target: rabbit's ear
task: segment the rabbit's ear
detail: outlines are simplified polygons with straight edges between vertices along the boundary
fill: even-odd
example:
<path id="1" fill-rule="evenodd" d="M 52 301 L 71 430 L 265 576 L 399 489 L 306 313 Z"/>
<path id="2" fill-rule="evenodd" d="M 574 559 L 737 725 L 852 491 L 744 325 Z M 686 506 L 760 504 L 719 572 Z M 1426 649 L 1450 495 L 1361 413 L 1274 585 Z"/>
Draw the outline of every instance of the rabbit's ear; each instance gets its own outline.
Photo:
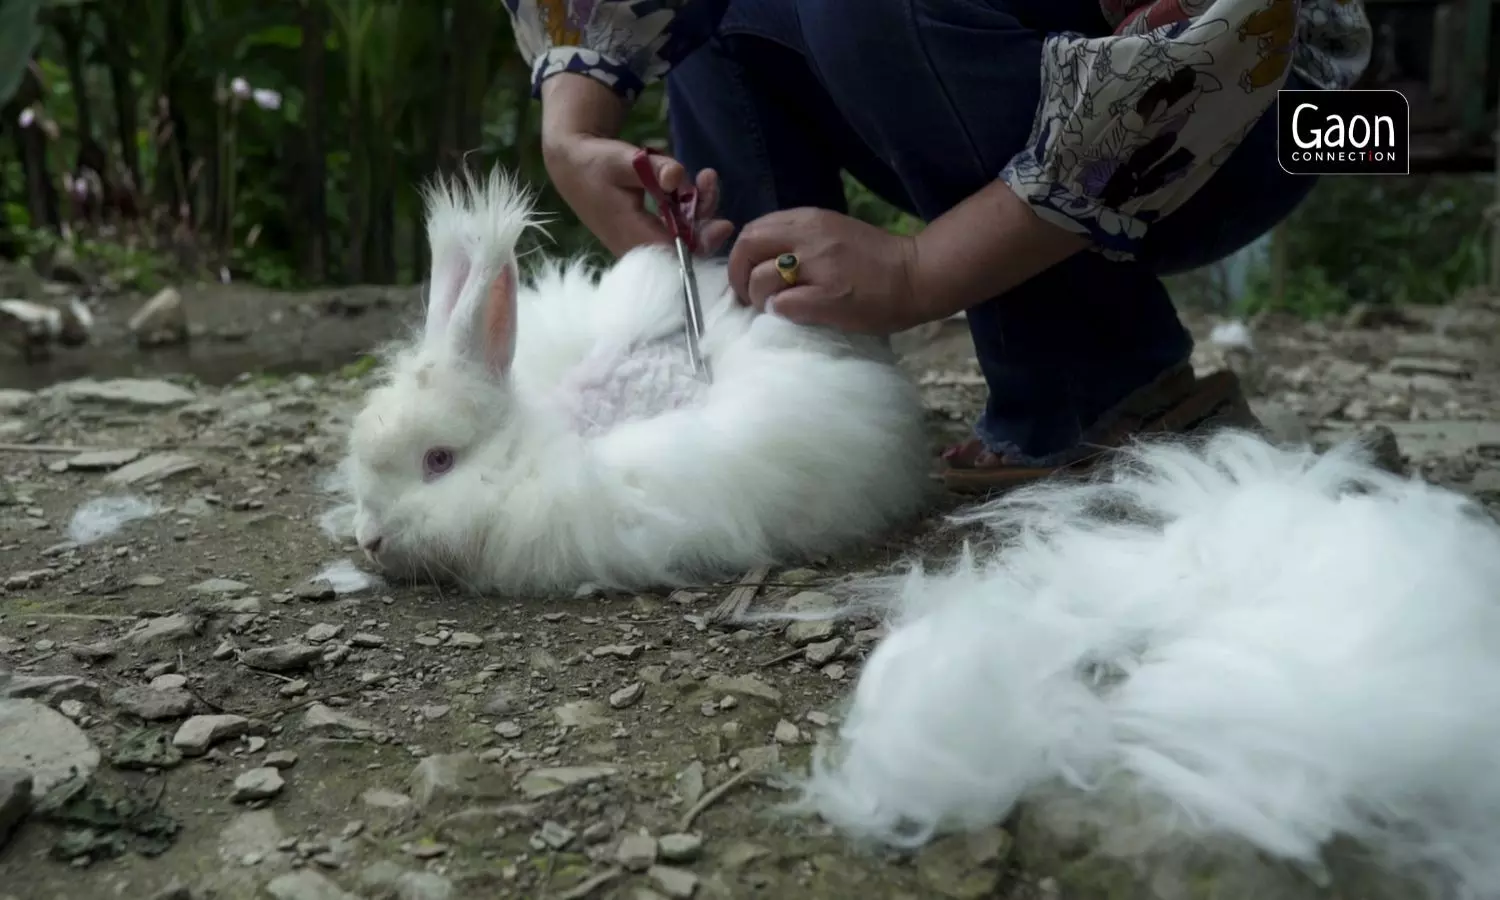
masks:
<path id="1" fill-rule="evenodd" d="M 463 212 L 450 202 L 445 204 L 433 199 L 428 221 L 431 268 L 429 276 L 424 338 L 430 343 L 445 340 L 459 300 L 464 293 L 473 274 L 472 251 L 464 239 L 465 225 Z M 433 197 L 449 198 L 433 193 Z"/>
<path id="2" fill-rule="evenodd" d="M 506 261 L 495 273 L 482 293 L 476 292 L 476 301 L 473 309 L 465 310 L 465 321 L 452 329 L 458 351 L 475 362 L 483 365 L 491 374 L 502 377 L 508 374 L 515 354 L 517 330 L 517 283 L 516 266 L 513 261 Z"/>
<path id="3" fill-rule="evenodd" d="M 426 191 L 428 237 L 432 262 L 425 328 L 425 341 L 444 345 L 485 364 L 498 375 L 507 371 L 514 353 L 517 281 L 515 248 L 523 232 L 534 223 L 530 195 L 510 177 L 496 169 L 481 182 L 467 173 L 430 184 Z"/>

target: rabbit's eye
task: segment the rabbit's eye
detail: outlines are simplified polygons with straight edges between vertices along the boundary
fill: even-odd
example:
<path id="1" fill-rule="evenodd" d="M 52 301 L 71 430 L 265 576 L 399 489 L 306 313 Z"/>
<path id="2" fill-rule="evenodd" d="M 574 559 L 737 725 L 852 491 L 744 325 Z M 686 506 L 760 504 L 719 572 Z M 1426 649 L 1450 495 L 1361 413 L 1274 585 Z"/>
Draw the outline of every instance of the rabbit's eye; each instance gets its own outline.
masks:
<path id="1" fill-rule="evenodd" d="M 445 448 L 434 448 L 426 451 L 423 461 L 424 473 L 428 476 L 436 476 L 444 474 L 452 468 L 454 461 L 454 454 L 452 450 Z"/>

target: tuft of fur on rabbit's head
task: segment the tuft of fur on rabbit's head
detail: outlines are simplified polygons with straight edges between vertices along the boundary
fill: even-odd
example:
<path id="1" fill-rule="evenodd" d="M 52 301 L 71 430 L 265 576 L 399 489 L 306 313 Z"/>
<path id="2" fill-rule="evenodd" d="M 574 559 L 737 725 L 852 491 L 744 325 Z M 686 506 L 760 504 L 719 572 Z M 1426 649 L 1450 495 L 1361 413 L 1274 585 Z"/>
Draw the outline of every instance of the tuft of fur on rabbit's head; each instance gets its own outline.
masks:
<path id="1" fill-rule="evenodd" d="M 425 192 L 431 265 L 425 321 L 421 334 L 392 358 L 383 383 L 372 391 L 353 424 L 345 473 L 355 502 L 354 537 L 361 547 L 387 571 L 427 577 L 454 576 L 481 552 L 499 507 L 514 488 L 508 464 L 519 456 L 523 444 L 545 438 L 526 426 L 524 405 L 510 380 L 516 349 L 518 306 L 517 241 L 534 220 L 530 196 L 507 176 L 496 170 L 483 182 L 468 179 L 430 184 Z"/>

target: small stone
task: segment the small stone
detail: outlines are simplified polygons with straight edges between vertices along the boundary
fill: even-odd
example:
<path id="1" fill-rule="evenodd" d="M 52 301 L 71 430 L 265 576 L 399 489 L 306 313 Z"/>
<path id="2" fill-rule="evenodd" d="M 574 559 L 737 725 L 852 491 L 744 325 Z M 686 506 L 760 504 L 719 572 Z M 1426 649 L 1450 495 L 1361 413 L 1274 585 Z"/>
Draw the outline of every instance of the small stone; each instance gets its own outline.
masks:
<path id="1" fill-rule="evenodd" d="M 112 704 L 130 714 L 146 721 L 159 721 L 175 719 L 191 715 L 197 707 L 196 698 L 184 689 L 158 690 L 143 686 L 131 686 L 119 689 L 111 698 Z"/>
<path id="2" fill-rule="evenodd" d="M 523 730 L 519 724 L 513 721 L 507 720 L 497 723 L 494 727 L 494 732 L 499 736 L 506 739 L 513 739 L 518 738 L 522 735 Z"/>
<path id="3" fill-rule="evenodd" d="M 602 705 L 596 701 L 580 700 L 558 706 L 553 711 L 559 725 L 566 727 L 585 729 L 607 726 L 614 724 Z"/>
<path id="4" fill-rule="evenodd" d="M 645 685 L 641 682 L 635 682 L 627 686 L 611 693 L 609 697 L 609 705 L 616 709 L 623 709 L 633 705 L 641 699 Z"/>
<path id="5" fill-rule="evenodd" d="M 545 845 L 554 850 L 562 850 L 570 844 L 576 836 L 576 832 L 554 821 L 549 820 L 543 823 L 538 836 Z"/>
<path id="6" fill-rule="evenodd" d="M 344 891 L 335 883 L 315 870 L 303 868 L 276 877 L 267 885 L 266 890 L 275 900 L 361 900 L 357 896 Z"/>
<path id="7" fill-rule="evenodd" d="M 279 750 L 267 754 L 263 762 L 267 766 L 279 769 L 287 769 L 293 767 L 298 760 L 299 756 L 295 751 L 287 750 Z"/>
<path id="8" fill-rule="evenodd" d="M 158 642 L 179 641 L 195 636 L 203 626 L 203 620 L 197 616 L 181 613 L 176 613 L 171 615 L 144 620 L 126 635 L 126 640 L 138 645 Z"/>
<path id="9" fill-rule="evenodd" d="M 167 381 L 152 379 L 118 378 L 102 381 L 83 379 L 57 384 L 57 391 L 68 400 L 78 403 L 94 403 L 104 406 L 113 406 L 141 411 L 165 410 L 190 403 L 197 398 L 192 391 Z"/>
<path id="10" fill-rule="evenodd" d="M 433 859 L 448 853 L 448 846 L 440 842 L 424 839 L 409 847 L 411 854 L 418 859 Z"/>
<path id="11" fill-rule="evenodd" d="M 252 729 L 252 721 L 242 716 L 226 714 L 192 716 L 180 726 L 171 743 L 186 756 L 201 756 L 213 745 L 245 734 Z"/>
<path id="12" fill-rule="evenodd" d="M 747 769 L 766 770 L 773 768 L 780 760 L 779 747 L 776 743 L 760 747 L 752 747 L 741 750 L 739 754 L 743 768 Z"/>
<path id="13" fill-rule="evenodd" d="M 786 720 L 781 720 L 776 724 L 773 737 L 778 743 L 787 745 L 799 743 L 801 736 L 798 727 L 793 723 Z"/>
<path id="14" fill-rule="evenodd" d="M 232 802 L 248 802 L 272 798 L 279 794 L 285 786 L 285 782 L 278 769 L 270 766 L 265 766 L 247 771 L 236 778 L 231 798 Z"/>
<path id="15" fill-rule="evenodd" d="M 367 735 L 372 734 L 377 730 L 374 725 L 352 715 L 338 711 L 321 703 L 312 703 L 304 714 L 302 726 L 304 730 L 321 734 L 337 736 L 359 734 Z"/>
<path id="16" fill-rule="evenodd" d="M 284 672 L 303 669 L 310 665 L 322 655 L 322 649 L 316 646 L 302 643 L 290 643 L 275 646 L 254 648 L 244 651 L 241 655 L 241 661 L 251 668 L 274 672 Z"/>
<path id="17" fill-rule="evenodd" d="M 476 755 L 468 753 L 430 755 L 416 765 L 408 779 L 414 800 L 423 808 L 444 800 L 474 801 L 502 799 L 510 793 L 509 783 L 502 770 L 481 761 Z"/>
<path id="18" fill-rule="evenodd" d="M 577 766 L 575 767 L 542 768 L 530 770 L 520 780 L 519 789 L 527 799 L 535 800 L 557 793 L 571 787 L 596 781 L 616 774 L 618 769 L 608 766 Z"/>
<path id="19" fill-rule="evenodd" d="M 795 646 L 803 646 L 809 643 L 828 640 L 834 633 L 834 622 L 830 619 L 815 619 L 792 622 L 786 629 L 786 639 Z M 789 613 L 806 613 L 826 615 L 837 609 L 837 601 L 829 595 L 815 591 L 803 591 L 786 601 L 783 611 Z"/>
<path id="20" fill-rule="evenodd" d="M 158 587 L 165 584 L 165 579 L 159 576 L 153 575 L 141 575 L 129 580 L 132 586 L 145 588 Z"/>
<path id="21" fill-rule="evenodd" d="M 718 694 L 734 694 L 754 697 L 774 703 L 781 701 L 781 693 L 754 675 L 744 675 L 732 677 L 716 673 L 706 679 L 705 686 L 708 690 Z"/>
<path id="22" fill-rule="evenodd" d="M 788 642 L 795 646 L 804 646 L 811 643 L 828 641 L 834 634 L 835 626 L 832 621 L 825 620 L 793 621 L 787 628 L 785 635 Z"/>
<path id="23" fill-rule="evenodd" d="M 168 691 L 181 689 L 186 687 L 188 680 L 186 676 L 176 673 L 169 673 L 155 676 L 150 683 L 150 689 L 158 691 Z"/>
<path id="24" fill-rule="evenodd" d="M 254 754 L 259 753 L 264 750 L 268 743 L 265 737 L 257 736 L 251 736 L 246 739 L 245 745 L 247 752 Z"/>
<path id="25" fill-rule="evenodd" d="M 391 810 L 402 810 L 412 806 L 412 799 L 407 795 L 385 789 L 373 788 L 361 793 L 361 800 L 365 805 L 376 809 Z"/>
<path id="26" fill-rule="evenodd" d="M 435 721 L 440 719 L 446 717 L 451 710 L 451 706 L 446 704 L 440 704 L 436 705 L 426 705 L 421 708 L 420 712 L 423 719 L 427 721 Z"/>
<path id="27" fill-rule="evenodd" d="M 104 476 L 104 481 L 117 486 L 134 485 L 145 486 L 157 483 L 176 475 L 196 470 L 201 467 L 201 463 L 190 457 L 181 454 L 169 453 L 155 453 L 147 456 L 115 470 Z"/>
<path id="28" fill-rule="evenodd" d="M 249 585 L 243 582 L 222 578 L 212 578 L 190 586 L 189 591 L 196 594 L 217 594 L 238 593 L 249 589 Z"/>
<path id="29" fill-rule="evenodd" d="M 324 623 L 318 623 L 309 628 L 303 637 L 310 643 L 324 643 L 337 637 L 343 630 L 343 626 L 338 624 Z"/>
<path id="30" fill-rule="evenodd" d="M 434 872 L 413 872 L 402 873 L 394 884 L 396 900 L 450 900 L 454 895 L 454 885 L 446 878 Z"/>
<path id="31" fill-rule="evenodd" d="M 354 634 L 349 641 L 354 647 L 369 648 L 383 647 L 386 643 L 386 638 L 378 634 L 363 632 Z"/>
<path id="32" fill-rule="evenodd" d="M 331 600 L 336 597 L 336 590 L 331 584 L 321 581 L 311 581 L 298 584 L 292 591 L 294 597 L 301 600 L 315 602 Z"/>
<path id="33" fill-rule="evenodd" d="M 140 457 L 142 451 L 134 448 L 94 451 L 81 453 L 66 460 L 64 465 L 68 469 L 83 471 L 102 471 L 116 469 L 134 461 Z"/>
<path id="34" fill-rule="evenodd" d="M 12 699 L 35 699 L 51 704 L 57 704 L 66 699 L 74 699 L 84 702 L 97 702 L 100 696 L 99 687 L 97 683 L 72 675 L 36 675 L 10 674 L 0 669 L 0 697 Z"/>
<path id="35" fill-rule="evenodd" d="M 704 780 L 705 768 L 702 762 L 695 760 L 676 776 L 676 792 L 684 804 L 690 806 L 696 803 L 703 796 L 705 787 Z"/>
<path id="36" fill-rule="evenodd" d="M 476 634 L 465 632 L 456 632 L 451 635 L 448 642 L 450 646 L 461 649 L 476 649 L 481 647 L 485 644 L 483 638 Z"/>
<path id="37" fill-rule="evenodd" d="M 1391 360 L 1387 366 L 1389 372 L 1400 375 L 1425 375 L 1456 379 L 1466 378 L 1470 376 L 1469 367 L 1459 360 L 1431 357 L 1398 357 Z"/>
<path id="38" fill-rule="evenodd" d="M 182 343 L 188 340 L 190 333 L 185 309 L 180 292 L 175 288 L 168 286 L 155 294 L 132 315 L 127 324 L 128 330 L 140 345 L 147 347 L 163 346 Z"/>
<path id="39" fill-rule="evenodd" d="M 815 641 L 804 646 L 804 656 L 811 665 L 822 666 L 837 657 L 843 647 L 844 642 L 840 637 L 825 641 Z"/>
<path id="40" fill-rule="evenodd" d="M 69 648 L 69 653 L 76 659 L 86 662 L 98 662 L 108 660 L 118 654 L 118 647 L 113 641 L 101 641 L 84 645 L 74 645 Z"/>
<path id="41" fill-rule="evenodd" d="M 648 870 L 648 876 L 666 896 L 675 900 L 688 900 L 694 896 L 698 886 L 698 876 L 690 871 L 674 867 L 657 865 Z"/>
<path id="42" fill-rule="evenodd" d="M 658 852 L 658 842 L 648 834 L 632 833 L 622 836 L 615 853 L 615 860 L 628 871 L 641 872 L 645 871 L 655 863 Z"/>
<path id="43" fill-rule="evenodd" d="M 696 834 L 680 833 L 673 833 L 661 837 L 658 842 L 658 850 L 661 858 L 671 862 L 691 862 L 700 856 L 703 844 L 702 838 Z"/>
<path id="44" fill-rule="evenodd" d="M 283 683 L 278 690 L 278 695 L 285 697 L 293 697 L 300 696 L 307 693 L 310 688 L 310 683 L 303 679 L 296 679 Z"/>
<path id="45" fill-rule="evenodd" d="M 596 648 L 590 654 L 596 658 L 610 657 L 629 660 L 637 658 L 641 653 L 643 648 L 639 645 L 632 644 L 628 645 L 607 645 Z"/>

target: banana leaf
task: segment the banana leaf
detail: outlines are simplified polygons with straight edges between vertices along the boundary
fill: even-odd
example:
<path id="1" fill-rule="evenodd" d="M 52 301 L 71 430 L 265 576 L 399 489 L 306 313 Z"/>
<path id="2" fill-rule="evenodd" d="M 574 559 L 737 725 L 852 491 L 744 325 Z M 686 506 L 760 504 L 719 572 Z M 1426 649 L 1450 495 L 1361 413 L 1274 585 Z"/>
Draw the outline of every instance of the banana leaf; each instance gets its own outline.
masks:
<path id="1" fill-rule="evenodd" d="M 0 106 L 4 106 L 15 96 L 42 33 L 42 29 L 37 15 L 43 4 L 41 0 L 0 0 Z"/>

